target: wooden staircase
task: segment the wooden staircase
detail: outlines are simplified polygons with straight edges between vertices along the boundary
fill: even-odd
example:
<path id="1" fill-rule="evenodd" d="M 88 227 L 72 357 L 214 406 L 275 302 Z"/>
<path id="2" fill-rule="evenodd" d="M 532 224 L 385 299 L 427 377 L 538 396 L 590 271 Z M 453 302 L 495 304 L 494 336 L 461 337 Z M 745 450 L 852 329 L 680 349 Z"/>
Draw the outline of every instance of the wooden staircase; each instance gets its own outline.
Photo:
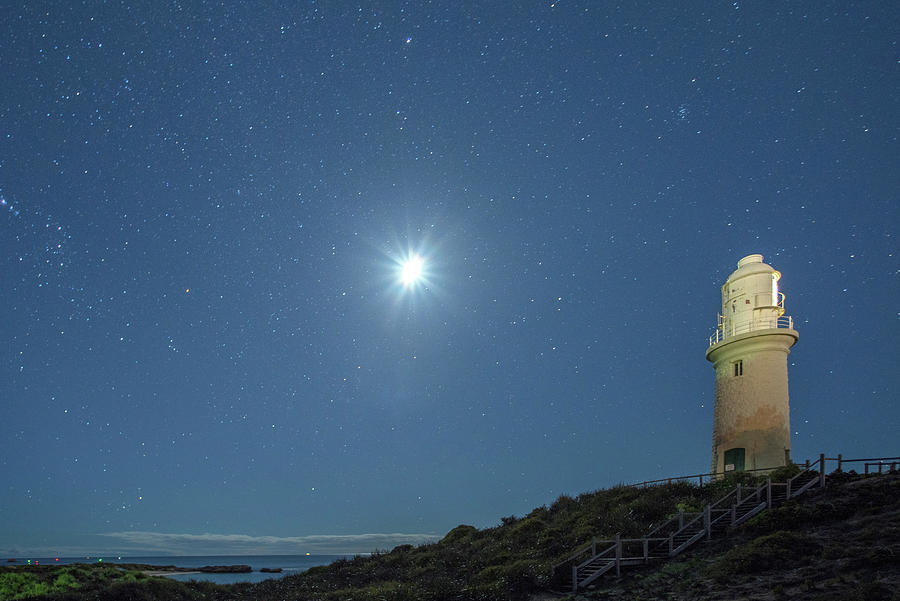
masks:
<path id="1" fill-rule="evenodd" d="M 569 567 L 571 571 L 571 591 L 575 592 L 612 571 L 619 576 L 623 567 L 644 564 L 677 556 L 701 540 L 709 540 L 714 536 L 726 535 L 728 531 L 764 511 L 794 498 L 815 487 L 825 487 L 825 458 L 823 454 L 815 463 L 807 463 L 805 470 L 783 482 L 773 482 L 769 479 L 755 488 L 740 484 L 716 501 L 705 506 L 702 512 L 681 512 L 641 538 L 625 539 L 618 536 L 613 540 L 594 540 L 554 568 L 555 572 Z"/>

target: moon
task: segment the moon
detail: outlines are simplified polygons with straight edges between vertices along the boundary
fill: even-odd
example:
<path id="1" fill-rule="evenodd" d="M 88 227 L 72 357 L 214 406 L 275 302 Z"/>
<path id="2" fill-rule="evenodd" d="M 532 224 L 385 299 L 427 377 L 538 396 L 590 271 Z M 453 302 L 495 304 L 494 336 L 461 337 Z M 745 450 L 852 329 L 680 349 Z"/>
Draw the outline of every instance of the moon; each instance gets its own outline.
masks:
<path id="1" fill-rule="evenodd" d="M 420 281 L 423 273 L 424 261 L 418 254 L 412 254 L 402 265 L 400 278 L 404 287 L 410 287 Z"/>

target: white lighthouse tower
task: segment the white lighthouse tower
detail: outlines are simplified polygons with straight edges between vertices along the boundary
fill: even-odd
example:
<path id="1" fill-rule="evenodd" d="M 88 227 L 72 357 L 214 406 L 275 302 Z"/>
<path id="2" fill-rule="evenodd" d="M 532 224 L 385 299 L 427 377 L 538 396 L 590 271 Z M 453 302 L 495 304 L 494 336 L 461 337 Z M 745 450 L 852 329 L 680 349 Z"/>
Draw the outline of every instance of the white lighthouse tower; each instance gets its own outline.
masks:
<path id="1" fill-rule="evenodd" d="M 762 254 L 752 254 L 741 259 L 722 287 L 722 308 L 716 331 L 710 338 L 706 358 L 713 363 L 716 375 L 715 403 L 712 448 L 712 472 L 780 467 L 790 462 L 790 437 L 787 356 L 798 338 L 791 316 L 784 316 L 784 295 L 778 292 L 778 284 L 781 274 L 763 261 Z"/>

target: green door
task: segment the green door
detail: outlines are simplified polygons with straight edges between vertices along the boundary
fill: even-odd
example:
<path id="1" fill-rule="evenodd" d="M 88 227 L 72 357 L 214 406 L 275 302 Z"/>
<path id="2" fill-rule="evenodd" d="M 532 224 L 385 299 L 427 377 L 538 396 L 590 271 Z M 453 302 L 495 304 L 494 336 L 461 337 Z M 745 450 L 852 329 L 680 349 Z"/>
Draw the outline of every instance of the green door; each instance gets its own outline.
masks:
<path id="1" fill-rule="evenodd" d="M 726 450 L 724 458 L 725 471 L 743 471 L 745 468 L 745 448 L 734 448 Z"/>

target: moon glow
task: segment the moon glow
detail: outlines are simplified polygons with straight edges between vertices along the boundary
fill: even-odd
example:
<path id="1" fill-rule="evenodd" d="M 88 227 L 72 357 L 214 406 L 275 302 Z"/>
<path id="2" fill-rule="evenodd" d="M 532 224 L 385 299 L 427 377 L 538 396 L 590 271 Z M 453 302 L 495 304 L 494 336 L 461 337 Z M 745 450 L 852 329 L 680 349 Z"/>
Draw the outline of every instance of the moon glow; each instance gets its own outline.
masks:
<path id="1" fill-rule="evenodd" d="M 412 255 L 402 264 L 401 275 L 401 282 L 405 287 L 409 287 L 415 284 L 421 279 L 423 270 L 424 262 L 421 256 L 417 255 Z"/>

